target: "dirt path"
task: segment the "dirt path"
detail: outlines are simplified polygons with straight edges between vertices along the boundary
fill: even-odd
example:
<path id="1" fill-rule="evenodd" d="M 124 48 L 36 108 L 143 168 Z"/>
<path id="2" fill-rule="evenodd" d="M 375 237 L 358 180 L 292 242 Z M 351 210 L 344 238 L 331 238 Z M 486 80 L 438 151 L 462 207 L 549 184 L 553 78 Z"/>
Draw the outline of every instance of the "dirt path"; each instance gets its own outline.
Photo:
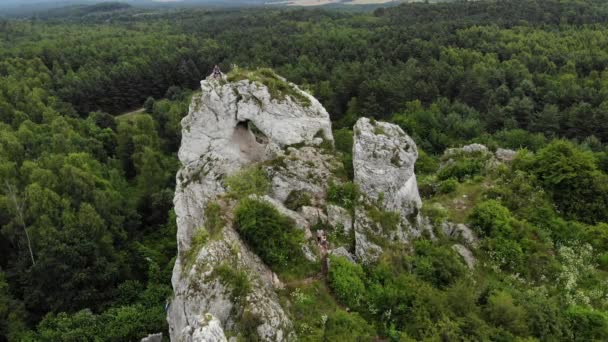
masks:
<path id="1" fill-rule="evenodd" d="M 116 118 L 117 119 L 128 118 L 140 113 L 142 113 L 146 110 L 143 107 L 132 111 L 117 115 Z"/>

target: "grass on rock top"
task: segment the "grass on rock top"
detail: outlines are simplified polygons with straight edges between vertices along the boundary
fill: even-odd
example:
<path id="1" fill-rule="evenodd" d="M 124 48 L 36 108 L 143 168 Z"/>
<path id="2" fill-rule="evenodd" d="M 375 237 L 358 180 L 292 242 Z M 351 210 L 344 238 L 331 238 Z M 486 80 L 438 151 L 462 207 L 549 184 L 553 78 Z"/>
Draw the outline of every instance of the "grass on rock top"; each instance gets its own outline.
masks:
<path id="1" fill-rule="evenodd" d="M 262 68 L 254 70 L 250 70 L 235 68 L 227 74 L 227 80 L 230 82 L 237 82 L 243 80 L 249 80 L 253 82 L 257 82 L 267 87 L 272 98 L 282 102 L 284 100 L 289 96 L 296 102 L 306 107 L 311 105 L 310 99 L 300 90 L 294 85 L 277 75 L 272 69 L 266 68 Z"/>

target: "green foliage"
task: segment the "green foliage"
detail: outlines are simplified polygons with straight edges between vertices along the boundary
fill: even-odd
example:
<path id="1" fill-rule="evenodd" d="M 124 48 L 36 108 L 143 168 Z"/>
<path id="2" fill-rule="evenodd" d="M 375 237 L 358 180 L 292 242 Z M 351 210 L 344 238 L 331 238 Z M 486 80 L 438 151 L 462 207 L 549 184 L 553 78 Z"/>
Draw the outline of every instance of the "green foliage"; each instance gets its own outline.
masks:
<path id="1" fill-rule="evenodd" d="M 596 161 L 592 153 L 578 149 L 571 143 L 557 139 L 539 151 L 532 162 L 531 169 L 545 189 L 549 191 L 558 207 L 569 218 L 576 219 L 583 222 L 594 223 L 608 220 L 608 175 L 598 169 Z"/>
<path id="2" fill-rule="evenodd" d="M 352 154 L 352 152 L 354 141 L 353 134 L 352 130 L 347 129 L 343 128 L 334 131 L 333 133 L 335 146 L 336 150 L 346 154 Z"/>
<path id="3" fill-rule="evenodd" d="M 249 199 L 243 199 L 238 205 L 235 210 L 235 222 L 239 233 L 242 237 L 244 241 L 248 243 L 256 254 L 268 265 L 278 271 L 284 271 L 291 267 L 303 262 L 303 257 L 300 246 L 304 241 L 303 232 L 295 227 L 294 222 L 290 219 L 281 215 L 271 204 L 264 201 Z"/>
<path id="4" fill-rule="evenodd" d="M 288 209 L 296 211 L 303 206 L 311 206 L 311 196 L 308 192 L 301 190 L 292 190 L 289 194 L 285 201 L 285 205 Z"/>
<path id="5" fill-rule="evenodd" d="M 608 315 L 606 312 L 596 311 L 595 310 L 582 307 L 572 307 L 568 309 L 567 313 L 573 332 L 573 340 L 578 341 L 595 341 L 606 340 L 608 337 Z"/>
<path id="6" fill-rule="evenodd" d="M 449 247 L 438 246 L 426 240 L 419 240 L 414 243 L 415 256 L 412 262 L 414 273 L 422 279 L 431 283 L 437 287 L 442 288 L 449 286 L 465 274 L 466 270 L 459 256 Z"/>
<path id="7" fill-rule="evenodd" d="M 510 225 L 511 215 L 508 209 L 503 206 L 496 200 L 490 200 L 480 203 L 475 207 L 470 217 L 471 224 L 477 231 L 479 233 L 486 236 L 509 234 L 511 229 Z"/>
<path id="8" fill-rule="evenodd" d="M 239 199 L 252 195 L 262 195 L 266 193 L 270 187 L 270 183 L 266 174 L 260 167 L 255 166 L 240 170 L 226 178 L 225 183 L 228 188 L 228 193 L 231 197 Z"/>
<path id="9" fill-rule="evenodd" d="M 328 277 L 330 286 L 340 301 L 351 308 L 356 308 L 360 306 L 366 295 L 366 288 L 363 280 L 364 274 L 362 267 L 360 265 L 352 263 L 344 257 L 339 257 L 331 256 Z"/>
<path id="10" fill-rule="evenodd" d="M 206 229 L 202 228 L 198 228 L 194 233 L 191 240 L 190 247 L 184 254 L 183 261 L 185 271 L 189 270 L 193 265 L 196 258 L 202 247 L 208 242 L 209 238 L 209 233 Z"/>
<path id="11" fill-rule="evenodd" d="M 393 232 L 397 230 L 401 222 L 401 217 L 399 212 L 394 212 L 382 210 L 375 206 L 371 206 L 367 211 L 368 216 L 371 220 L 379 225 L 382 231 L 386 234 Z"/>
<path id="12" fill-rule="evenodd" d="M 334 315 L 330 316 L 327 320 L 324 337 L 324 341 L 340 341 L 353 340 L 353 338 L 357 341 L 371 341 L 375 338 L 375 333 L 371 326 L 357 313 L 349 313 L 342 311 L 336 311 Z"/>
<path id="13" fill-rule="evenodd" d="M 215 268 L 213 271 L 213 275 L 219 277 L 222 284 L 230 288 L 231 294 L 232 299 L 237 300 L 244 300 L 246 296 L 250 293 L 251 289 L 250 281 L 246 272 L 242 270 L 238 270 L 228 264 L 224 263 Z"/>
<path id="14" fill-rule="evenodd" d="M 487 316 L 489 321 L 509 331 L 514 334 L 523 334 L 527 331 L 526 312 L 522 307 L 515 304 L 513 299 L 509 293 L 503 291 L 499 291 L 489 296 L 486 311 Z"/>
<path id="15" fill-rule="evenodd" d="M 484 170 L 487 160 L 489 156 L 487 155 L 476 153 L 471 153 L 469 154 L 463 154 L 459 156 L 452 157 L 453 161 L 448 163 L 442 168 L 441 168 L 437 174 L 438 180 L 446 180 L 454 178 L 461 181 L 479 174 Z"/>
<path id="16" fill-rule="evenodd" d="M 322 312 L 328 319 L 304 319 L 316 339 L 347 340 L 346 330 L 364 338 L 432 340 L 606 340 L 605 274 L 594 266 L 606 267 L 607 155 L 606 47 L 608 8 L 602 1 L 516 0 L 403 5 L 366 12 L 254 10 L 214 11 L 191 9 L 184 11 L 141 10 L 114 4 L 64 10 L 69 16 L 49 12 L 0 22 L 0 172 L 3 184 L 0 199 L 0 264 L 4 270 L 0 285 L 0 334 L 11 340 L 138 340 L 148 333 L 166 330 L 164 306 L 175 252 L 175 217 L 171 210 L 182 118 L 190 105 L 190 92 L 217 62 L 225 69 L 233 63 L 252 67 L 270 65 L 289 79 L 312 89 L 339 126 L 350 128 L 360 115 L 393 120 L 414 138 L 421 152 L 416 168 L 421 184 L 452 183 L 449 179 L 465 180 L 452 193 L 427 192 L 428 202 L 441 204 L 445 211 L 424 208 L 435 224 L 444 219 L 464 223 L 474 207 L 471 223 L 480 234 L 479 248 L 473 252 L 480 262 L 468 279 L 459 272 L 459 261 L 447 247 L 385 250 L 391 261 L 382 260 L 355 274 L 366 291 L 355 314 L 347 314 L 334 307 Z M 510 164 L 488 174 L 481 156 L 460 157 L 436 175 L 437 158 L 447 148 L 472 142 L 482 142 L 491 149 L 528 147 Z M 269 69 L 258 69 L 243 76 L 268 85 L 273 99 L 290 97 L 306 106 L 311 100 Z M 344 179 L 352 179 L 352 136 L 346 129 L 334 133 L 344 167 Z M 328 200 L 351 209 L 358 203 L 354 185 L 332 186 Z M 235 198 L 268 190 L 261 173 L 235 186 Z M 206 208 L 208 239 L 224 224 L 214 208 Z M 255 336 L 260 317 L 243 313 L 244 338 Z M 260 237 L 258 249 L 299 251 L 295 243 L 265 248 Z M 307 309 L 332 300 L 330 296 L 312 296 Z M 112 117 L 143 105 L 147 112 Z M 289 272 L 309 266 L 296 260 Z M 360 318 L 377 327 L 376 338 Z M 28 232 L 36 264 L 28 253 Z M 551 141 L 556 136 L 580 142 Z M 293 226 L 274 222 L 273 229 Z"/>
<path id="17" fill-rule="evenodd" d="M 215 236 L 221 232 L 225 225 L 226 221 L 223 215 L 221 206 L 216 202 L 209 202 L 205 209 L 205 221 L 204 225 L 206 230 L 211 237 Z"/>
<path id="18" fill-rule="evenodd" d="M 438 169 L 439 165 L 437 159 L 431 156 L 421 149 L 418 149 L 418 158 L 415 165 L 415 171 L 417 175 L 423 175 L 433 173 Z"/>
<path id="19" fill-rule="evenodd" d="M 327 198 L 328 202 L 336 204 L 340 206 L 348 209 L 352 211 L 358 202 L 359 195 L 360 195 L 358 186 L 351 182 L 341 184 L 339 183 L 330 183 L 327 192 Z"/>
<path id="20" fill-rule="evenodd" d="M 437 191 L 442 194 L 450 193 L 456 190 L 456 189 L 458 185 L 458 181 L 454 178 L 450 178 L 439 182 Z"/>

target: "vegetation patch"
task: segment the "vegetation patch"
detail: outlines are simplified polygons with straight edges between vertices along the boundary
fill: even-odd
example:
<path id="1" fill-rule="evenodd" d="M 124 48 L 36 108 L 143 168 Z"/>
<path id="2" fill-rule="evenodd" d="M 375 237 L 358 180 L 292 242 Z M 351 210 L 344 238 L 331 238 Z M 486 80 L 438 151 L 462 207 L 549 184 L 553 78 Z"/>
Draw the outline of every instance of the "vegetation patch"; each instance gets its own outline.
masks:
<path id="1" fill-rule="evenodd" d="M 295 211 L 304 206 L 310 206 L 312 202 L 310 193 L 303 190 L 292 190 L 289 194 L 284 204 L 289 209 Z"/>
<path id="2" fill-rule="evenodd" d="M 221 231 L 225 225 L 226 221 L 222 214 L 222 209 L 220 205 L 216 202 L 209 202 L 205 209 L 205 218 L 206 220 L 204 225 L 210 236 L 213 237 L 217 236 Z"/>
<path id="3" fill-rule="evenodd" d="M 348 182 L 344 183 L 330 183 L 328 187 L 327 194 L 327 198 L 328 202 L 333 203 L 342 207 L 348 209 L 352 212 L 358 201 L 360 194 L 358 186 L 352 182 Z"/>
<path id="4" fill-rule="evenodd" d="M 213 270 L 212 276 L 217 277 L 223 285 L 229 287 L 231 294 L 231 298 L 236 301 L 243 301 L 250 292 L 251 290 L 251 286 L 249 278 L 246 272 L 242 270 L 239 270 L 227 263 L 222 263 Z"/>
<path id="5" fill-rule="evenodd" d="M 209 234 L 206 229 L 202 228 L 197 228 L 192 237 L 191 242 L 190 248 L 185 252 L 183 260 L 184 262 L 184 271 L 188 270 L 192 267 L 201 248 L 208 242 L 209 238 Z"/>
<path id="6" fill-rule="evenodd" d="M 401 222 L 401 218 L 398 212 L 385 211 L 375 206 L 370 206 L 367 211 L 367 214 L 370 219 L 377 224 L 378 224 L 382 231 L 382 232 L 386 234 L 397 230 Z"/>
<path id="7" fill-rule="evenodd" d="M 264 262 L 276 271 L 283 271 L 293 266 L 305 261 L 303 254 L 301 250 L 301 246 L 304 242 L 304 236 L 303 232 L 295 227 L 295 223 L 290 219 L 282 215 L 268 202 L 252 199 L 244 198 L 235 209 L 235 223 L 239 233 L 243 239 Z"/>
<path id="8" fill-rule="evenodd" d="M 258 166 L 251 166 L 251 167 L 243 169 L 225 178 L 225 183 L 228 189 L 228 195 L 233 198 L 238 199 L 253 195 L 263 195 L 270 189 L 270 182 L 266 173 Z"/>
<path id="9" fill-rule="evenodd" d="M 366 295 L 366 290 L 364 282 L 364 271 L 360 264 L 354 264 L 344 257 L 330 256 L 330 264 L 328 276 L 329 283 L 332 289 L 340 301 L 354 309 L 359 307 L 362 303 Z"/>
<path id="10" fill-rule="evenodd" d="M 304 94 L 292 84 L 283 79 L 275 73 L 272 69 L 266 68 L 262 68 L 254 70 L 249 70 L 237 68 L 234 68 L 228 73 L 227 78 L 229 82 L 237 82 L 243 80 L 247 80 L 260 83 L 268 88 L 271 98 L 281 101 L 285 100 L 287 96 L 290 97 L 295 101 L 300 104 L 307 107 L 311 105 L 311 100 Z"/>

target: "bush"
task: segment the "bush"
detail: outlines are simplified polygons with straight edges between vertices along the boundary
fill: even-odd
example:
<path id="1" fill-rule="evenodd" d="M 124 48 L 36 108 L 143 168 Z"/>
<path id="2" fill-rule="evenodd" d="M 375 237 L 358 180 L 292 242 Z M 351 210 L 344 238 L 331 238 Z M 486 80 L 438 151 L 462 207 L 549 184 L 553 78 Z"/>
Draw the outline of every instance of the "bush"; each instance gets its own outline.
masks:
<path id="1" fill-rule="evenodd" d="M 461 181 L 481 173 L 485 166 L 485 162 L 487 158 L 483 158 L 479 157 L 475 158 L 473 154 L 472 156 L 468 157 L 462 157 L 456 160 L 452 163 L 447 165 L 440 170 L 437 174 L 438 179 L 442 180 L 446 180 L 451 178 L 455 178 Z"/>
<path id="2" fill-rule="evenodd" d="M 414 243 L 415 252 L 415 256 L 413 261 L 414 273 L 422 279 L 431 283 L 435 286 L 441 288 L 448 286 L 460 278 L 466 273 L 466 269 L 460 258 L 451 248 L 433 244 L 433 243 L 427 240 L 419 240 Z"/>
<path id="3" fill-rule="evenodd" d="M 346 154 L 352 154 L 353 145 L 354 143 L 353 134 L 352 130 L 344 128 L 334 131 L 333 136 L 334 134 L 334 141 L 336 150 Z"/>
<path id="4" fill-rule="evenodd" d="M 295 190 L 290 192 L 285 202 L 285 206 L 289 209 L 295 211 L 304 206 L 311 206 L 311 195 L 307 192 L 299 190 Z"/>
<path id="5" fill-rule="evenodd" d="M 359 194 L 359 189 L 357 185 L 351 182 L 341 184 L 331 183 L 330 182 L 327 193 L 327 198 L 328 202 L 333 203 L 348 209 L 353 210 L 358 200 Z"/>
<path id="6" fill-rule="evenodd" d="M 329 273 L 328 275 L 330 286 L 340 301 L 352 308 L 358 308 L 365 296 L 366 292 L 365 286 L 363 281 L 364 275 L 364 271 L 360 265 L 352 263 L 344 257 L 330 256 L 330 262 Z"/>
<path id="7" fill-rule="evenodd" d="M 276 270 L 285 270 L 288 266 L 297 264 L 302 261 L 303 257 L 301 250 L 301 245 L 304 241 L 304 236 L 302 231 L 296 228 L 294 222 L 290 219 L 280 214 L 271 204 L 264 201 L 246 198 L 239 203 L 235 210 L 235 222 L 239 233 L 245 241 L 264 262 Z"/>
<path id="8" fill-rule="evenodd" d="M 438 161 L 433 157 L 429 155 L 425 152 L 419 148 L 418 153 L 418 158 L 415 164 L 415 171 L 417 175 L 431 174 L 435 172 L 439 165 Z"/>
<path id="9" fill-rule="evenodd" d="M 527 333 L 526 312 L 523 308 L 515 304 L 511 295 L 507 292 L 503 291 L 493 293 L 488 299 L 488 302 L 486 308 L 487 319 L 496 325 L 505 329 L 515 334 L 521 334 L 523 335 Z"/>
<path id="10" fill-rule="evenodd" d="M 339 310 L 329 317 L 326 323 L 326 327 L 324 337 L 324 341 L 371 341 L 375 335 L 373 328 L 357 313 L 349 313 Z"/>
<path id="11" fill-rule="evenodd" d="M 574 341 L 604 341 L 608 340 L 608 315 L 604 312 L 596 311 L 592 309 L 580 307 L 572 307 L 567 312 L 567 313 L 573 333 Z"/>
<path id="12" fill-rule="evenodd" d="M 440 182 L 438 186 L 438 192 L 444 194 L 450 193 L 456 190 L 457 187 L 459 183 L 458 182 L 455 178 L 450 178 Z"/>
<path id="13" fill-rule="evenodd" d="M 471 224 L 477 231 L 479 233 L 486 236 L 496 235 L 497 232 L 507 233 L 511 231 L 510 224 L 511 216 L 510 211 L 496 200 L 489 200 L 480 203 L 475 207 L 470 217 Z"/>
<path id="14" fill-rule="evenodd" d="M 230 288 L 231 292 L 231 296 L 233 300 L 244 299 L 249 293 L 251 289 L 249 279 L 246 272 L 239 270 L 234 269 L 233 267 L 225 263 L 220 265 L 214 269 L 213 274 L 219 277 L 221 283 L 226 286 Z"/>
<path id="15" fill-rule="evenodd" d="M 241 170 L 227 177 L 225 183 L 228 188 L 228 193 L 231 197 L 239 199 L 255 194 L 256 195 L 262 195 L 266 193 L 270 187 L 270 183 L 266 174 L 261 168 L 255 166 Z"/>

